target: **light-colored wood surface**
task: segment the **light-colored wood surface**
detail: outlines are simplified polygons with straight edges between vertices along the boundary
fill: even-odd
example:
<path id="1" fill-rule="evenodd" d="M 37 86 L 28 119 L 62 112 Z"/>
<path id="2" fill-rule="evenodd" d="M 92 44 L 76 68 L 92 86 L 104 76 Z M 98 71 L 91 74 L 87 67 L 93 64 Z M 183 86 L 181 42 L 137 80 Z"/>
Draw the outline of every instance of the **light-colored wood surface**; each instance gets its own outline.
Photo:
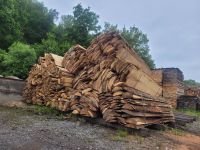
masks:
<path id="1" fill-rule="evenodd" d="M 151 77 L 151 71 L 141 58 L 131 49 L 120 35 L 114 32 L 110 32 L 99 36 L 93 40 L 90 46 L 86 49 L 78 45 L 73 47 L 65 54 L 64 58 L 53 54 L 45 54 L 45 56 L 39 59 L 38 64 L 34 65 L 29 74 L 26 87 L 24 93 L 27 102 L 54 107 L 62 111 L 72 111 L 73 114 L 86 116 L 89 117 L 97 117 L 103 115 L 103 118 L 108 122 L 121 124 L 127 127 L 136 128 L 140 128 L 150 124 L 169 122 L 174 120 L 170 105 L 161 97 L 162 89 Z"/>

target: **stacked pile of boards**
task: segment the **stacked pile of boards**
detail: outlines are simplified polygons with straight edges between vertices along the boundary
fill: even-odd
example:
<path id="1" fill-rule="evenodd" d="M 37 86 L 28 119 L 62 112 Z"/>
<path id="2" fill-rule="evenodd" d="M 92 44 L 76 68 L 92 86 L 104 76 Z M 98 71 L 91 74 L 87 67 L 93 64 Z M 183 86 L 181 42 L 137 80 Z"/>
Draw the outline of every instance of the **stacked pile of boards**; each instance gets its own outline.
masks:
<path id="1" fill-rule="evenodd" d="M 159 84 L 162 88 L 163 84 L 163 69 L 155 69 L 153 70 L 152 71 L 152 76 L 151 76 L 157 84 Z"/>
<path id="2" fill-rule="evenodd" d="M 180 96 L 177 100 L 177 109 L 191 109 L 200 111 L 200 98 L 199 98 L 196 96 L 192 96 L 182 95 L 184 96 Z"/>
<path id="3" fill-rule="evenodd" d="M 185 87 L 185 95 L 188 96 L 195 96 L 200 98 L 200 88 L 198 87 Z"/>
<path id="4" fill-rule="evenodd" d="M 26 97 L 25 102 L 30 103 L 42 105 L 49 105 L 52 107 L 59 106 L 59 104 L 66 100 L 67 96 L 67 92 L 71 90 L 72 88 L 72 81 L 74 77 L 72 74 L 68 73 L 66 69 L 62 68 L 62 63 L 63 57 L 58 56 L 53 54 L 45 54 L 45 56 L 39 58 L 38 64 L 35 64 L 32 68 L 27 79 L 26 88 L 25 86 L 24 93 L 25 98 Z"/>
<path id="5" fill-rule="evenodd" d="M 74 46 L 65 54 L 64 58 L 50 54 L 46 54 L 32 69 L 27 80 L 27 84 L 24 93 L 24 95 L 28 102 L 47 105 L 58 108 L 59 110 L 66 111 L 70 110 L 74 114 L 90 117 L 97 117 L 102 115 L 106 122 L 122 124 L 122 125 L 133 128 L 140 128 L 147 125 L 175 121 L 171 110 L 171 106 L 163 99 L 159 97 L 162 95 L 162 89 L 151 77 L 151 71 L 142 59 L 135 53 L 118 33 L 114 32 L 110 32 L 101 35 L 92 41 L 91 45 L 86 49 L 78 45 Z"/>
<path id="6" fill-rule="evenodd" d="M 183 79 L 184 81 L 184 77 L 183 74 L 181 70 L 177 68 L 160 68 L 162 69 L 157 69 L 152 71 L 152 76 L 155 81 L 160 85 L 161 85 L 163 89 L 162 94 L 162 96 L 174 107 L 172 108 L 176 108 L 177 102 L 178 97 L 182 95 L 184 95 L 184 88 L 185 90 Z"/>

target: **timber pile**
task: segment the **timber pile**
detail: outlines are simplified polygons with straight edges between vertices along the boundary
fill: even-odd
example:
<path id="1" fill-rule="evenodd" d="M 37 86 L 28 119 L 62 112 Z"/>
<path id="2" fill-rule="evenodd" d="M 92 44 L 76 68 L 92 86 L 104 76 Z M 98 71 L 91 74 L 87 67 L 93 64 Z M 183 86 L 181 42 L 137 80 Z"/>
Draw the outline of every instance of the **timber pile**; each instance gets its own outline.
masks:
<path id="1" fill-rule="evenodd" d="M 99 36 L 93 40 L 90 46 L 86 49 L 78 45 L 74 46 L 65 54 L 64 58 L 60 58 L 57 64 L 57 59 L 53 58 L 50 59 L 51 68 L 45 63 L 49 62 L 49 58 L 45 57 L 38 64 L 33 67 L 27 80 L 27 85 L 25 89 L 24 95 L 31 103 L 35 103 L 49 105 L 63 111 L 72 111 L 72 113 L 90 117 L 98 117 L 101 113 L 106 122 L 113 123 L 118 123 L 133 128 L 140 128 L 150 124 L 155 124 L 159 123 L 170 122 L 174 120 L 170 105 L 163 99 L 159 98 L 162 93 L 162 89 L 151 77 L 151 71 L 145 63 L 128 45 L 120 35 L 115 32 L 110 32 Z M 52 55 L 53 54 L 48 54 L 45 56 Z M 49 82 L 53 79 L 53 83 Z M 37 65 L 40 69 L 38 71 Z M 31 84 L 35 82 L 38 84 Z M 53 86 L 57 87 L 52 89 Z"/>
<path id="2" fill-rule="evenodd" d="M 178 97 L 182 95 L 184 95 L 184 82 L 183 84 L 184 77 L 182 71 L 177 68 L 165 68 L 163 74 L 163 97 L 167 99 L 174 108 L 176 108 L 177 102 Z"/>
<path id="3" fill-rule="evenodd" d="M 196 96 L 192 96 L 182 95 L 184 96 L 180 96 L 177 101 L 177 109 L 191 109 L 195 110 L 200 111 L 200 98 L 199 98 Z"/>
<path id="4" fill-rule="evenodd" d="M 200 88 L 198 87 L 186 87 L 185 90 L 185 95 L 188 96 L 195 96 L 200 98 Z"/>
<path id="5" fill-rule="evenodd" d="M 174 113 L 176 124 L 179 125 L 186 125 L 187 123 L 191 123 L 197 120 L 197 117 L 195 116 L 186 115 L 186 114 L 180 112 L 176 112 Z"/>
<path id="6" fill-rule="evenodd" d="M 152 77 L 157 84 L 159 84 L 162 88 L 163 84 L 163 69 L 156 69 L 152 70 Z"/>
<path id="7" fill-rule="evenodd" d="M 147 125 L 154 124 L 158 124 L 166 122 L 169 122 L 169 120 L 173 121 L 173 114 L 170 110 L 171 107 L 168 104 L 164 99 L 160 98 L 155 99 L 149 95 L 122 84 L 117 84 L 119 85 L 115 85 L 116 92 L 115 90 L 112 92 L 104 94 L 104 93 L 100 94 L 99 98 L 100 100 L 100 108 L 103 115 L 103 117 L 107 122 L 114 123 L 118 123 L 131 128 L 141 128 Z"/>
<path id="8" fill-rule="evenodd" d="M 42 105 L 49 105 L 52 107 L 56 107 L 60 109 L 61 110 L 65 108 L 59 108 L 59 104 L 61 103 L 65 103 L 65 100 L 67 96 L 67 92 L 72 88 L 72 85 L 73 75 L 68 73 L 66 69 L 62 68 L 62 63 L 63 57 L 58 56 L 53 54 L 45 54 L 45 56 L 40 58 L 37 64 L 34 65 L 31 70 L 28 77 L 26 86 L 24 92 L 25 99 L 27 103 L 30 103 Z"/>
<path id="9" fill-rule="evenodd" d="M 176 108 L 177 102 L 178 97 L 182 95 L 184 95 L 184 85 L 183 81 L 184 79 L 183 74 L 180 69 L 176 68 L 162 68 L 160 69 L 156 69 L 152 71 L 152 77 L 158 84 L 162 86 L 162 95 L 169 103 L 169 104 L 173 106 L 173 108 Z"/>

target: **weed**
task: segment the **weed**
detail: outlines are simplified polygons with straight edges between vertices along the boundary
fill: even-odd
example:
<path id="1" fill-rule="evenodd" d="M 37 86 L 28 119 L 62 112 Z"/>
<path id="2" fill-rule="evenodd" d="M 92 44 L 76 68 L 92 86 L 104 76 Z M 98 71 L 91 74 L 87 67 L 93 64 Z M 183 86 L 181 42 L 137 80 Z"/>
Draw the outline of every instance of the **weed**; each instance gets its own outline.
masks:
<path id="1" fill-rule="evenodd" d="M 178 109 L 175 111 L 186 113 L 184 114 L 195 116 L 199 119 L 200 119 L 200 112 L 193 109 Z"/>
<path id="2" fill-rule="evenodd" d="M 48 115 L 53 117 L 57 116 L 58 117 L 62 117 L 63 116 L 62 113 L 54 108 L 49 107 L 45 106 L 35 105 L 34 106 L 33 112 L 36 114 L 41 115 Z"/>
<path id="3" fill-rule="evenodd" d="M 175 128 L 173 128 L 169 130 L 169 132 L 177 136 L 184 136 L 185 134 L 185 132 L 183 130 Z"/>
<path id="4" fill-rule="evenodd" d="M 144 142 L 144 137 L 137 135 L 136 134 L 135 138 L 138 143 L 141 144 Z"/>
<path id="5" fill-rule="evenodd" d="M 115 135 L 111 137 L 111 140 L 116 141 L 121 141 L 122 139 L 122 138 L 116 135 Z"/>
<path id="6" fill-rule="evenodd" d="M 121 129 L 117 130 L 117 131 L 116 135 L 120 137 L 127 137 L 128 136 L 128 132 L 125 130 L 119 130 Z"/>
<path id="7" fill-rule="evenodd" d="M 120 141 L 124 138 L 128 136 L 128 132 L 125 130 L 118 129 L 116 132 L 116 134 L 115 134 L 110 138 L 114 141 Z"/>

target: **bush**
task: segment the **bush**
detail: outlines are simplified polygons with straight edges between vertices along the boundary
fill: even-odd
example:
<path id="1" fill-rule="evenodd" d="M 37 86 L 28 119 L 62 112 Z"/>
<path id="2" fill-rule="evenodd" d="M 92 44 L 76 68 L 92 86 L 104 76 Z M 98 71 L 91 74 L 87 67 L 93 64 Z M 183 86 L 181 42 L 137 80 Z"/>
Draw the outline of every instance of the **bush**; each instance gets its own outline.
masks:
<path id="1" fill-rule="evenodd" d="M 48 33 L 47 36 L 47 38 L 42 40 L 41 45 L 40 43 L 38 44 L 34 44 L 33 47 L 35 49 L 37 56 L 38 59 L 39 57 L 44 55 L 44 53 L 53 53 L 58 55 L 63 56 L 65 52 L 69 49 L 70 46 L 66 41 L 65 44 L 59 44 L 56 39 L 55 35 L 52 33 Z"/>
<path id="2" fill-rule="evenodd" d="M 27 77 L 29 71 L 32 66 L 36 61 L 36 55 L 35 50 L 28 45 L 24 44 L 20 42 L 15 42 L 9 47 L 9 51 L 8 52 L 4 57 L 4 59 L 2 63 L 7 69 L 5 70 L 4 74 L 9 75 L 17 76 L 18 77 L 24 79 Z"/>
<path id="3" fill-rule="evenodd" d="M 6 67 L 3 62 L 4 62 L 7 54 L 5 51 L 0 49 L 0 75 L 6 75 L 4 74 L 6 70 Z"/>

